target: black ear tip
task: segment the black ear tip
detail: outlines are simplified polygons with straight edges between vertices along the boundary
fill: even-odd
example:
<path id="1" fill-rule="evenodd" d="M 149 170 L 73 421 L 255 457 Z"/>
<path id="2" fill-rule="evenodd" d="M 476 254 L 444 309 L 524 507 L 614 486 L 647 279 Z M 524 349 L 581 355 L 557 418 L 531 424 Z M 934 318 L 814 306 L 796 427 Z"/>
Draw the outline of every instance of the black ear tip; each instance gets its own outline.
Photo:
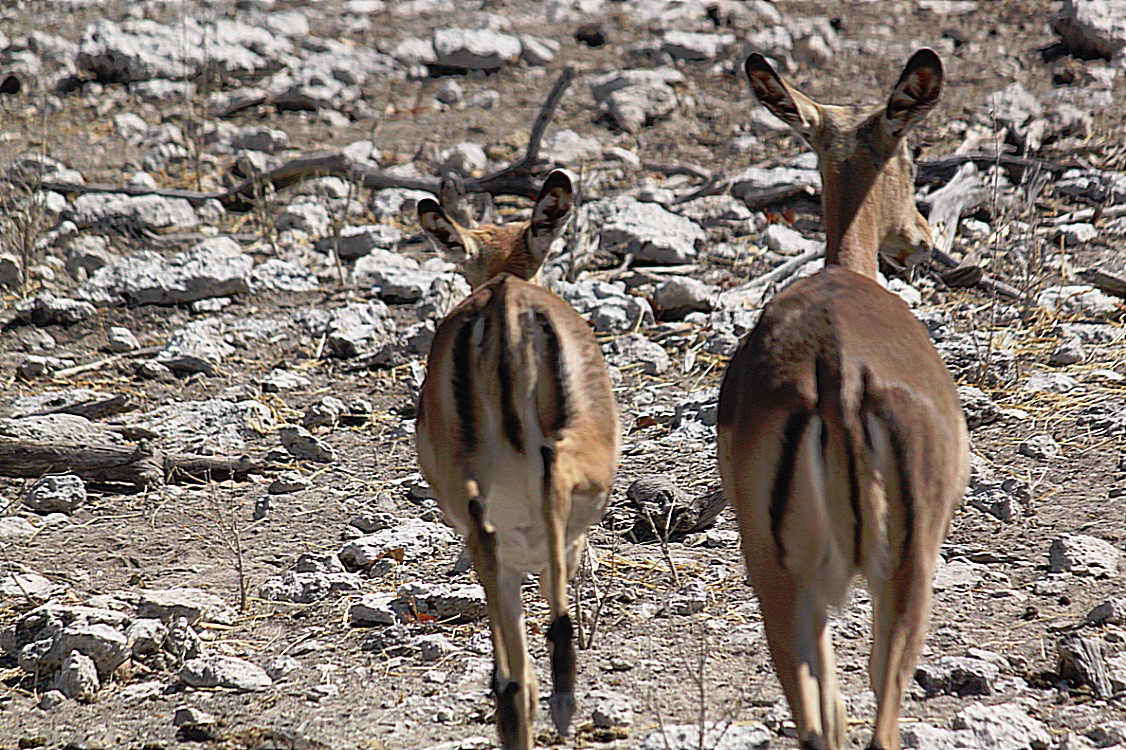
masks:
<path id="1" fill-rule="evenodd" d="M 922 67 L 928 67 L 936 69 L 941 72 L 943 68 L 942 60 L 935 51 L 929 48 L 921 48 L 913 54 L 907 64 L 907 69 L 912 70 Z"/>
<path id="2" fill-rule="evenodd" d="M 441 212 L 440 204 L 435 200 L 431 198 L 423 198 L 417 202 L 417 212 L 420 217 L 426 214 L 437 212 Z"/>
<path id="3" fill-rule="evenodd" d="M 762 54 L 757 52 L 749 54 L 744 63 L 744 68 L 749 75 L 753 71 L 767 71 L 772 70 L 771 66 Z"/>
<path id="4" fill-rule="evenodd" d="M 554 169 L 547 177 L 540 191 L 541 196 L 550 191 L 561 189 L 570 192 L 572 189 L 572 181 L 566 170 L 560 169 Z"/>

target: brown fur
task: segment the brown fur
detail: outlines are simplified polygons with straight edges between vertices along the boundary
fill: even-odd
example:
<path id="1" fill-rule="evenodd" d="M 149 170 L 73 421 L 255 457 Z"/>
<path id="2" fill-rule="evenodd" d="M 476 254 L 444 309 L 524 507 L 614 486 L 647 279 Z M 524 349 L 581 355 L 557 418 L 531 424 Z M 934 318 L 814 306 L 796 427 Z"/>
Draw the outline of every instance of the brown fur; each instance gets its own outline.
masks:
<path id="1" fill-rule="evenodd" d="M 926 50 L 913 57 L 885 106 L 866 108 L 824 107 L 786 85 L 760 56 L 747 59 L 747 71 L 757 98 L 806 139 L 819 155 L 827 241 L 825 270 L 788 287 L 767 305 L 758 324 L 730 362 L 719 397 L 718 458 L 725 490 L 737 513 L 749 575 L 759 600 L 775 667 L 794 715 L 802 746 L 837 750 L 847 743 L 847 724 L 837 684 L 826 610 L 843 602 L 851 579 L 860 572 L 867 577 L 873 600 L 873 646 L 868 670 L 879 707 L 871 747 L 899 750 L 898 711 L 929 624 L 932 580 L 937 553 L 965 488 L 968 471 L 968 437 L 956 390 L 926 331 L 902 301 L 875 282 L 878 252 L 882 249 L 900 261 L 930 247 L 929 230 L 913 202 L 914 169 L 901 136 L 933 106 L 942 85 L 941 65 L 934 54 Z"/>

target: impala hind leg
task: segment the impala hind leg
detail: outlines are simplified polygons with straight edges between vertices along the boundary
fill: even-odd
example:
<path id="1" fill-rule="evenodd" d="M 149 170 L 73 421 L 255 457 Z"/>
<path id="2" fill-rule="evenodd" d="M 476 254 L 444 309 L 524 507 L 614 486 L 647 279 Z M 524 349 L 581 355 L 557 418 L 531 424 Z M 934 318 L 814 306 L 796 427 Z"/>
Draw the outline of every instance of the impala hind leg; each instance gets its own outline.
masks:
<path id="1" fill-rule="evenodd" d="M 873 604 L 873 642 L 869 665 L 870 680 L 877 700 L 875 731 L 869 747 L 875 750 L 900 750 L 899 714 L 904 694 L 914 675 L 916 663 L 929 626 L 932 596 L 933 564 L 913 557 L 905 560 L 885 580 L 870 582 Z"/>
<path id="2" fill-rule="evenodd" d="M 566 530 L 571 508 L 571 487 L 561 480 L 556 463 L 557 450 L 551 446 L 542 446 L 541 451 L 543 466 L 544 519 L 548 542 L 548 566 L 541 580 L 541 590 L 550 607 L 551 623 L 547 633 L 551 662 L 553 689 L 549 704 L 552 719 L 558 734 L 564 737 L 568 734 L 575 709 L 574 689 L 576 673 L 576 657 L 572 622 L 569 614 L 568 583 L 571 571 L 567 561 Z"/>
<path id="3" fill-rule="evenodd" d="M 477 575 L 485 591 L 487 611 L 494 650 L 493 690 L 496 698 L 496 721 L 502 750 L 531 750 L 533 743 L 532 729 L 538 697 L 537 683 L 529 663 L 524 632 L 524 615 L 521 597 L 523 574 L 500 566 L 497 559 L 495 535 L 485 522 L 483 505 L 475 490 L 475 484 L 471 483 L 471 498 L 469 504 L 472 527 L 467 542 Z"/>
<path id="4" fill-rule="evenodd" d="M 816 592 L 802 589 L 794 578 L 783 573 L 779 575 L 756 576 L 755 589 L 758 595 L 768 642 L 777 673 L 794 717 L 802 750 L 837 750 L 845 745 L 846 738 L 846 720 L 835 672 L 835 661 L 825 605 L 817 601 Z"/>

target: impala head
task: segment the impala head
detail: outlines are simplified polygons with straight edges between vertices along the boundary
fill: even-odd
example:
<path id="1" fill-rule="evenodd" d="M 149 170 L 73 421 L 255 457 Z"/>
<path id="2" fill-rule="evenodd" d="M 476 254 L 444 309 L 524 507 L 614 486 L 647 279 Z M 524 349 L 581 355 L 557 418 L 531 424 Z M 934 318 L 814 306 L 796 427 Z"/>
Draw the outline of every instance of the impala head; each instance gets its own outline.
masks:
<path id="1" fill-rule="evenodd" d="M 573 193 L 571 179 L 564 170 L 556 170 L 549 174 L 536 200 L 530 220 L 505 224 L 492 224 L 469 228 L 451 219 L 436 201 L 429 198 L 421 200 L 418 205 L 420 223 L 438 252 L 449 261 L 459 265 L 474 290 L 500 273 L 509 273 L 522 279 L 535 281 L 554 241 L 562 234 L 572 209 Z"/>
<path id="2" fill-rule="evenodd" d="M 823 218 L 827 237 L 827 263 L 838 263 L 874 277 L 877 271 L 874 248 L 899 265 L 906 265 L 933 246 L 929 225 L 917 210 L 914 200 L 915 167 L 903 136 L 937 104 L 943 84 L 943 65 L 934 51 L 922 48 L 911 57 L 885 104 L 863 107 L 832 106 L 818 103 L 787 84 L 760 54 L 752 54 L 744 64 L 755 97 L 808 143 L 818 155 L 822 181 Z"/>

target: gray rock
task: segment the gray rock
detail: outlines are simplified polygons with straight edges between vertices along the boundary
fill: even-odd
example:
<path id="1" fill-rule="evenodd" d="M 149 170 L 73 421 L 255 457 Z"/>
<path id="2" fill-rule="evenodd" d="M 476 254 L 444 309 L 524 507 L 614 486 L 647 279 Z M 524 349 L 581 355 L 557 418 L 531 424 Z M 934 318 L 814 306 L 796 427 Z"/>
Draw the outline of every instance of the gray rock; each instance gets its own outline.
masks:
<path id="1" fill-rule="evenodd" d="M 348 413 L 348 407 L 343 401 L 333 396 L 325 396 L 308 406 L 302 418 L 302 426 L 311 429 L 324 426 L 333 427 L 340 421 L 341 417 Z"/>
<path id="2" fill-rule="evenodd" d="M 438 101 L 446 104 L 455 105 L 461 103 L 464 99 L 464 93 L 460 84 L 454 78 L 448 78 L 441 86 L 435 96 Z"/>
<path id="3" fill-rule="evenodd" d="M 1033 718 L 1020 706 L 1010 703 L 988 706 L 977 702 L 959 711 L 954 720 L 954 728 L 968 730 L 977 744 L 972 746 L 986 750 L 1026 750 L 1030 748 L 1048 748 L 1053 740 L 1043 723 Z"/>
<path id="4" fill-rule="evenodd" d="M 359 600 L 350 606 L 349 611 L 352 625 L 362 627 L 377 625 L 394 625 L 400 621 L 395 605 L 398 596 L 387 593 L 364 594 Z"/>
<path id="5" fill-rule="evenodd" d="M 448 28 L 435 30 L 433 38 L 433 46 L 436 62 L 440 65 L 473 70 L 495 70 L 513 62 L 521 56 L 522 48 L 520 40 L 516 37 L 487 29 Z"/>
<path id="6" fill-rule="evenodd" d="M 170 623 L 182 617 L 186 619 L 189 625 L 205 622 L 227 625 L 233 624 L 237 618 L 237 613 L 224 602 L 220 597 L 197 588 L 187 587 L 146 590 L 141 591 L 137 607 L 137 617 L 158 619 L 165 623 Z"/>
<path id="7" fill-rule="evenodd" d="M 452 543 L 454 535 L 452 530 L 442 524 L 416 519 L 407 519 L 394 528 L 380 530 L 375 533 L 350 541 L 343 545 L 338 553 L 342 562 L 351 568 L 366 569 L 374 563 L 401 548 L 404 561 L 410 562 L 433 557 L 437 547 Z"/>
<path id="8" fill-rule="evenodd" d="M 1094 433 L 1108 437 L 1126 434 L 1126 406 L 1120 402 L 1111 401 L 1094 404 L 1084 409 L 1076 421 L 1081 426 L 1089 427 Z M 1123 457 L 1123 465 L 1126 465 L 1126 457 Z"/>
<path id="9" fill-rule="evenodd" d="M 80 233 L 67 238 L 65 242 L 65 269 L 72 278 L 79 282 L 84 281 L 100 268 L 116 260 L 117 255 L 110 250 L 109 241 L 103 236 L 84 233 Z"/>
<path id="10" fill-rule="evenodd" d="M 630 133 L 637 133 L 645 127 L 672 114 L 676 110 L 677 100 L 676 93 L 666 82 L 654 79 L 640 81 L 631 85 L 610 90 L 604 97 L 598 100 L 598 108 L 612 124 L 623 131 Z"/>
<path id="11" fill-rule="evenodd" d="M 286 207 L 276 219 L 275 224 L 278 231 L 297 230 L 305 233 L 315 238 L 321 238 L 330 234 L 332 226 L 332 218 L 328 209 L 320 200 L 307 196 L 302 196 L 295 200 Z"/>
<path id="12" fill-rule="evenodd" d="M 136 656 L 159 652 L 168 637 L 169 628 L 158 618 L 138 618 L 132 622 L 126 631 L 126 636 L 131 655 Z"/>
<path id="13" fill-rule="evenodd" d="M 659 284 L 654 291 L 654 299 L 663 319 L 677 320 L 692 312 L 709 312 L 713 309 L 719 289 L 692 277 L 683 276 L 671 278 Z"/>
<path id="14" fill-rule="evenodd" d="M 761 240 L 770 251 L 783 255 L 790 256 L 799 255 L 817 248 L 821 243 L 807 239 L 799 232 L 784 224 L 778 223 L 771 223 L 762 231 Z"/>
<path id="15" fill-rule="evenodd" d="M 301 668 L 301 664 L 298 660 L 291 656 L 283 654 L 275 658 L 266 669 L 267 673 L 274 681 L 278 681 Z"/>
<path id="16" fill-rule="evenodd" d="M 1061 394 L 1069 392 L 1079 387 L 1079 383 L 1072 376 L 1059 372 L 1047 372 L 1039 371 L 1031 374 L 1025 384 L 1026 389 L 1033 392 L 1044 392 Z"/>
<path id="17" fill-rule="evenodd" d="M 76 650 L 72 650 L 66 657 L 61 666 L 59 674 L 54 683 L 56 689 L 69 698 L 85 702 L 93 701 L 100 687 L 100 682 L 97 669 L 93 660 Z"/>
<path id="18" fill-rule="evenodd" d="M 246 439 L 256 437 L 275 425 L 273 413 L 262 403 L 252 400 L 236 402 L 224 399 L 209 399 L 204 401 L 170 402 L 150 411 L 124 415 L 117 420 L 124 425 L 146 428 L 162 436 L 162 448 L 208 455 L 239 455 L 246 447 Z"/>
<path id="19" fill-rule="evenodd" d="M 1070 169 L 1063 173 L 1055 185 L 1055 189 L 1063 194 L 1086 198 L 1098 202 L 1109 202 L 1120 203 L 1126 200 L 1126 173 L 1091 169 Z"/>
<path id="20" fill-rule="evenodd" d="M 30 571 L 24 569 L 16 563 L 5 565 L 0 565 L 0 596 L 12 601 L 42 601 L 48 599 L 57 587 L 50 579 Z M 4 536 L 4 532 L 0 528 L 0 541 L 6 541 L 10 538 Z M 33 534 L 35 527 L 31 527 Z"/>
<path id="21" fill-rule="evenodd" d="M 120 353 L 134 351 L 141 347 L 135 336 L 130 329 L 120 326 L 111 326 L 107 334 L 107 347 L 110 351 Z"/>
<path id="22" fill-rule="evenodd" d="M 38 378 L 50 376 L 60 370 L 75 366 L 75 361 L 51 356 L 27 355 L 17 364 L 16 375 L 23 380 L 32 380 Z"/>
<path id="23" fill-rule="evenodd" d="M 307 604 L 322 600 L 330 596 L 339 596 L 359 593 L 361 589 L 361 580 L 357 574 L 344 572 L 307 572 L 291 571 L 278 576 L 274 576 L 264 580 L 259 589 L 259 597 L 268 601 L 280 601 Z"/>
<path id="24" fill-rule="evenodd" d="M 403 236 L 400 230 L 392 226 L 383 224 L 344 227 L 336 237 L 327 238 L 318 244 L 320 250 L 334 249 L 340 258 L 349 260 L 362 257 L 377 249 L 390 251 L 396 247 Z"/>
<path id="25" fill-rule="evenodd" d="M 229 137 L 221 146 L 232 151 L 243 150 L 259 151 L 272 154 L 287 147 L 289 142 L 289 135 L 284 131 L 264 126 L 256 126 L 240 130 Z"/>
<path id="26" fill-rule="evenodd" d="M 310 331 L 314 336 L 325 335 L 330 349 L 334 355 L 343 358 L 353 357 L 368 349 L 376 342 L 382 342 L 391 331 L 388 319 L 389 311 L 384 302 L 372 300 L 365 303 L 351 303 L 326 313 L 321 318 L 308 320 Z"/>
<path id="27" fill-rule="evenodd" d="M 173 332 L 163 349 L 154 357 L 154 361 L 174 371 L 189 372 L 201 372 L 209 375 L 213 374 L 224 359 L 236 350 L 224 340 L 224 324 L 217 318 L 209 318 L 201 320 L 192 321 Z"/>
<path id="28" fill-rule="evenodd" d="M 488 165 L 488 158 L 484 150 L 480 145 L 470 142 L 462 142 L 439 153 L 437 159 L 441 173 L 453 172 L 466 177 L 482 172 Z"/>
<path id="29" fill-rule="evenodd" d="M 1085 618 L 1086 623 L 1092 625 L 1126 625 L 1126 598 L 1111 598 L 1101 603 L 1092 609 Z"/>
<path id="30" fill-rule="evenodd" d="M 661 45 L 661 50 L 674 59 L 697 61 L 707 61 L 715 58 L 732 46 L 735 42 L 735 35 L 724 33 L 720 34 L 677 31 L 667 31 L 664 35 Z"/>
<path id="31" fill-rule="evenodd" d="M 776 167 L 752 167 L 745 170 L 733 179 L 731 194 L 741 200 L 748 201 L 765 191 L 783 187 L 805 186 L 819 193 L 821 186 L 821 180 L 815 158 L 809 158 L 811 155 L 794 158 L 790 164 Z"/>
<path id="32" fill-rule="evenodd" d="M 24 495 L 23 504 L 37 513 L 71 513 L 86 502 L 86 487 L 80 476 L 74 475 L 49 475 L 35 480 Z"/>
<path id="33" fill-rule="evenodd" d="M 618 727 L 632 727 L 634 719 L 634 705 L 633 700 L 624 694 L 608 690 L 592 690 L 583 696 L 582 703 L 591 707 L 591 720 L 596 727 L 607 729 Z"/>
<path id="34" fill-rule="evenodd" d="M 1061 37 L 1060 42 L 1064 50 L 1079 57 L 1111 59 L 1126 47 L 1126 2 L 1122 0 L 1065 0 L 1063 6 L 1051 20 L 1051 29 Z"/>
<path id="35" fill-rule="evenodd" d="M 1011 138 L 1026 151 L 1035 151 L 1039 149 L 1046 127 L 1046 122 L 1043 118 L 1044 108 L 1040 101 L 1019 82 L 1014 82 L 1004 89 L 993 94 L 990 98 L 990 105 L 998 121 L 1009 129 Z"/>
<path id="36" fill-rule="evenodd" d="M 308 378 L 290 371 L 278 369 L 274 369 L 264 378 L 261 385 L 263 393 L 279 393 L 283 391 L 298 390 L 308 388 L 312 385 L 312 381 Z"/>
<path id="37" fill-rule="evenodd" d="M 601 247 L 623 256 L 631 253 L 639 263 L 677 264 L 693 262 L 697 254 L 697 244 L 705 239 L 706 232 L 692 220 L 672 213 L 658 204 L 642 202 L 628 196 L 620 196 L 587 204 L 582 208 L 582 220 L 598 222 Z"/>
<path id="38" fill-rule="evenodd" d="M 424 269 L 413 259 L 388 250 L 373 248 L 370 253 L 362 257 L 356 262 L 353 272 L 353 278 L 356 285 L 362 288 L 370 288 L 380 296 L 384 301 L 392 303 L 408 303 L 417 301 L 427 292 L 434 279 L 440 276 L 438 272 Z"/>
<path id="39" fill-rule="evenodd" d="M 52 689 L 43 693 L 38 704 L 37 704 L 40 709 L 46 712 L 51 712 L 57 709 L 66 702 L 67 698 L 60 690 Z"/>
<path id="40" fill-rule="evenodd" d="M 173 726 L 184 728 L 186 727 L 197 730 L 201 728 L 208 727 L 218 724 L 218 717 L 201 709 L 191 706 L 184 706 L 177 708 L 173 716 Z"/>
<path id="41" fill-rule="evenodd" d="M 272 681 L 266 672 L 252 663 L 237 657 L 215 655 L 199 657 L 186 661 L 177 676 L 187 685 L 198 688 L 210 688 L 221 687 L 243 692 L 260 692 L 272 687 Z"/>
<path id="42" fill-rule="evenodd" d="M 995 690 L 994 686 L 999 678 L 999 671 L 996 665 L 981 659 L 965 657 L 943 656 L 932 662 L 920 666 L 916 669 L 915 680 L 929 696 L 948 694 L 964 697 L 974 695 L 992 695 Z"/>
<path id="43" fill-rule="evenodd" d="M 188 15 L 173 25 L 147 19 L 132 19 L 120 24 L 107 20 L 99 21 L 87 27 L 80 43 L 76 64 L 80 71 L 88 72 L 102 83 L 129 83 L 151 79 L 190 80 L 205 74 L 224 76 L 258 72 L 281 62 L 292 47 L 288 39 L 269 30 L 222 18 L 210 23 L 200 23 Z"/>
<path id="44" fill-rule="evenodd" d="M 703 581 L 691 581 L 670 593 L 664 603 L 663 612 L 670 615 L 690 615 L 703 611 L 707 602 L 707 590 Z"/>
<path id="45" fill-rule="evenodd" d="M 287 425 L 280 428 L 278 432 L 282 445 L 294 458 L 322 463 L 331 463 L 337 460 L 335 449 L 329 444 L 313 435 L 309 431 L 302 427 L 294 425 Z"/>
<path id="46" fill-rule="evenodd" d="M 1058 241 L 1062 241 L 1065 246 L 1072 247 L 1093 241 L 1098 237 L 1098 229 L 1092 224 L 1088 223 L 1060 224 L 1056 229 L 1054 240 Z"/>
<path id="47" fill-rule="evenodd" d="M 401 585 L 397 591 L 399 598 L 411 603 L 416 610 L 430 615 L 441 621 L 470 621 L 482 619 L 486 614 L 486 602 L 483 588 L 476 584 L 435 584 L 415 582 Z"/>
<path id="48" fill-rule="evenodd" d="M 980 426 L 994 422 L 1001 416 L 1001 410 L 991 398 L 978 388 L 971 386 L 958 386 L 958 392 L 968 425 L 971 429 Z"/>
<path id="49" fill-rule="evenodd" d="M 116 628 L 104 623 L 83 624 L 75 623 L 50 636 L 49 647 L 41 659 L 33 659 L 30 664 L 26 659 L 27 647 L 21 650 L 19 656 L 20 665 L 25 671 L 48 670 L 63 663 L 71 651 L 77 650 L 91 659 L 96 666 L 99 675 L 107 676 L 128 659 L 130 654 L 126 636 Z"/>
<path id="50" fill-rule="evenodd" d="M 186 617 L 177 617 L 169 624 L 168 633 L 164 645 L 164 650 L 179 660 L 192 659 L 199 657 L 204 651 L 202 639 L 189 624 Z"/>
<path id="51" fill-rule="evenodd" d="M 44 292 L 29 300 L 16 305 L 17 319 L 38 326 L 63 325 L 72 325 L 96 315 L 96 308 L 88 302 L 56 296 L 49 292 Z"/>
<path id="52" fill-rule="evenodd" d="M 595 279 L 589 279 L 573 284 L 564 282 L 560 283 L 560 295 L 579 312 L 589 318 L 598 332 L 626 333 L 641 325 L 651 325 L 654 321 L 652 309 L 646 301 L 629 294 L 619 285 Z"/>
<path id="53" fill-rule="evenodd" d="M 1060 454 L 1060 446 L 1052 436 L 1047 434 L 1040 434 L 1031 436 L 1023 441 L 1018 445 L 1017 452 L 1023 455 L 1042 461 L 1046 461 L 1054 458 Z"/>
<path id="54" fill-rule="evenodd" d="M 522 59 L 530 66 L 545 66 L 554 61 L 562 46 L 560 42 L 554 39 L 524 35 L 520 37 Z"/>
<path id="55" fill-rule="evenodd" d="M 555 164 L 562 166 L 578 166 L 601 160 L 602 156 L 602 144 L 595 138 L 581 135 L 572 130 L 566 129 L 557 130 L 544 140 L 542 148 L 542 153 Z"/>
<path id="56" fill-rule="evenodd" d="M 1080 363 L 1086 359 L 1086 352 L 1080 337 L 1075 335 L 1065 335 L 1050 356 L 1049 360 L 1050 364 L 1057 365 L 1067 365 Z"/>
<path id="57" fill-rule="evenodd" d="M 1113 317 L 1121 311 L 1120 302 L 1091 286 L 1073 285 L 1049 289 L 1039 293 L 1036 302 L 1047 310 L 1067 315 L 1100 318 Z"/>
<path id="58" fill-rule="evenodd" d="M 1121 553 L 1110 543 L 1098 538 L 1087 535 L 1063 534 L 1052 541 L 1049 551 L 1049 568 L 1051 572 L 1063 572 L 1068 571 L 1076 575 L 1104 578 L 1117 576 Z"/>
<path id="59" fill-rule="evenodd" d="M 0 253 L 0 287 L 16 288 L 23 283 L 22 261 L 15 255 L 8 253 Z"/>
<path id="60" fill-rule="evenodd" d="M 435 277 L 431 282 L 425 293 L 415 303 L 415 315 L 421 321 L 439 321 L 470 294 L 471 290 L 468 283 L 460 274 L 444 273 Z"/>
<path id="61" fill-rule="evenodd" d="M 980 584 L 983 578 L 983 571 L 982 567 L 966 560 L 956 559 L 948 562 L 939 556 L 937 563 L 933 584 L 935 591 L 941 591 L 972 588 Z"/>
<path id="62" fill-rule="evenodd" d="M 311 486 L 311 481 L 299 472 L 295 471 L 285 471 L 278 474 L 268 487 L 267 490 L 269 494 L 274 495 L 287 494 L 304 490 Z"/>
<path id="63" fill-rule="evenodd" d="M 202 241 L 185 253 L 177 254 L 166 260 L 157 254 L 147 251 L 136 253 L 100 269 L 78 290 L 78 295 L 96 304 L 171 304 L 188 303 L 205 298 L 230 296 L 249 292 L 253 258 L 242 253 L 238 243 L 229 237 L 217 237 Z"/>
<path id="64" fill-rule="evenodd" d="M 142 195 L 136 196 L 114 193 L 87 193 L 77 197 L 65 213 L 65 218 L 74 223 L 80 229 L 100 228 L 111 229 L 128 234 L 148 232 L 160 233 L 191 230 L 198 225 L 198 218 L 188 200 L 154 195 Z"/>
<path id="65" fill-rule="evenodd" d="M 716 750 L 768 750 L 776 733 L 760 723 L 750 724 L 719 723 L 707 725 L 702 742 L 700 736 L 700 727 L 694 724 L 678 725 L 667 725 L 657 730 L 650 732 L 638 746 L 638 750 L 697 750 L 701 746 Z"/>
<path id="66" fill-rule="evenodd" d="M 0 516 L 0 541 L 12 541 L 29 538 L 37 533 L 38 528 L 25 518 L 18 516 Z"/>
<path id="67" fill-rule="evenodd" d="M 1056 672 L 1072 686 L 1089 685 L 1098 699 L 1107 700 L 1115 693 L 1107 667 L 1108 646 L 1106 641 L 1100 638 L 1090 638 L 1074 633 L 1061 637 L 1056 644 L 1058 658 Z"/>
<path id="68" fill-rule="evenodd" d="M 1031 498 L 1026 485 L 1021 481 L 1012 477 L 1001 479 L 990 477 L 971 482 L 971 487 L 967 495 L 967 499 L 970 505 L 1002 521 L 1009 523 L 1020 520 L 1023 515 L 1023 506 L 1029 503 Z"/>
<path id="69" fill-rule="evenodd" d="M 294 261 L 287 261 L 276 258 L 270 258 L 253 268 L 251 279 L 253 291 L 258 292 L 282 291 L 287 292 L 304 292 L 315 291 L 321 287 L 320 283 L 315 274 L 302 264 Z"/>
<path id="70" fill-rule="evenodd" d="M 647 375 L 659 375 L 670 369 L 673 361 L 663 347 L 640 334 L 624 334 L 613 339 L 608 346 L 609 350 L 608 361 L 620 369 L 638 370 Z"/>

